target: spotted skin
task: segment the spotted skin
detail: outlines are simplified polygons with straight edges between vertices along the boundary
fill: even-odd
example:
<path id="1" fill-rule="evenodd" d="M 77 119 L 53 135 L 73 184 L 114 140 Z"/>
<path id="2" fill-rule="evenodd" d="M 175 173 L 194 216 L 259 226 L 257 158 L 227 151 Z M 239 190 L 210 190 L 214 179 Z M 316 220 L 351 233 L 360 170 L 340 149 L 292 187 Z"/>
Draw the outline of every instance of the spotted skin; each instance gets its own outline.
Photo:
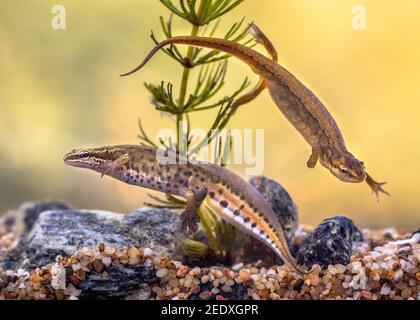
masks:
<path id="1" fill-rule="evenodd" d="M 306 273 L 297 266 L 294 258 L 291 254 L 281 226 L 270 206 L 255 188 L 235 173 L 227 169 L 213 164 L 191 163 L 182 158 L 175 162 L 177 155 L 169 152 L 144 146 L 130 145 L 121 145 L 73 150 L 64 157 L 64 162 L 68 165 L 93 170 L 112 177 L 126 183 L 176 195 L 186 198 L 187 207 L 182 216 L 182 224 L 185 229 L 195 230 L 197 226 L 197 216 L 196 211 L 199 205 L 203 203 L 224 220 L 261 241 L 268 246 L 290 267 L 299 274 Z M 161 159 L 162 153 L 170 163 L 162 163 Z"/>

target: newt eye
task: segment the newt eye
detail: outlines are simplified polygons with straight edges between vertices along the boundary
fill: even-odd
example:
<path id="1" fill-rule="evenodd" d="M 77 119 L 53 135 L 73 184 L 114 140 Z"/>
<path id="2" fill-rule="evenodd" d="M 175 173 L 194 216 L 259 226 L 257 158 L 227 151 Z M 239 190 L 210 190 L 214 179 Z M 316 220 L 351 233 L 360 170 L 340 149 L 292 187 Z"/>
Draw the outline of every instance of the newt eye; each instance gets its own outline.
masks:
<path id="1" fill-rule="evenodd" d="M 340 171 L 342 174 L 349 175 L 349 171 L 348 170 L 344 168 L 340 168 Z"/>
<path id="2" fill-rule="evenodd" d="M 79 157 L 83 159 L 85 159 L 90 157 L 90 154 L 88 152 L 84 152 L 80 154 L 79 153 Z"/>

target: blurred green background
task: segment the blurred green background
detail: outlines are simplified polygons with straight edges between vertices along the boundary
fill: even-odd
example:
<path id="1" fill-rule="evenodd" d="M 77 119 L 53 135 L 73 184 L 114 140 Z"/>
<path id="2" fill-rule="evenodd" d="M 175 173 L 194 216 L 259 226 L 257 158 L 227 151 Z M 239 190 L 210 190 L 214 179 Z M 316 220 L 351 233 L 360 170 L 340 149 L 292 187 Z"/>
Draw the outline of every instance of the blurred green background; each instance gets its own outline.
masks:
<path id="1" fill-rule="evenodd" d="M 285 119 L 265 92 L 256 100 L 239 111 L 231 123 L 230 128 L 265 128 L 265 175 L 282 182 L 299 206 L 302 224 L 316 224 L 322 219 L 335 214 L 347 214 L 361 226 L 377 228 L 391 226 L 411 230 L 419 227 L 420 149 L 419 103 L 420 99 L 420 42 L 420 1 L 410 0 L 399 2 L 368 0 L 363 1 L 335 0 L 248 0 L 222 19 L 218 35 L 222 35 L 233 23 L 245 16 L 248 22 L 254 21 L 272 40 L 279 52 L 279 61 L 313 90 L 327 106 L 341 127 L 349 149 L 366 164 L 368 170 L 375 179 L 388 182 L 387 189 L 393 197 L 383 197 L 378 204 L 366 184 L 344 184 L 319 165 L 313 171 L 305 166 L 311 149 Z M 159 128 L 173 127 L 172 120 L 157 113 L 150 104 L 142 83 L 172 80 L 178 89 L 182 68 L 161 52 L 140 72 L 128 78 L 120 78 L 118 74 L 136 65 L 153 46 L 149 36 L 151 28 L 159 34 L 159 15 L 167 16 L 168 12 L 157 0 L 89 1 L 60 0 L 67 10 L 67 30 L 51 29 L 51 9 L 57 2 L 45 0 L 3 1 L 0 7 L 0 213 L 15 207 L 24 201 L 39 199 L 63 199 L 77 207 L 130 212 L 141 206 L 146 197 L 146 190 L 124 184 L 107 177 L 101 180 L 98 174 L 64 166 L 62 156 L 74 147 L 127 143 L 138 143 L 137 117 L 141 117 L 148 132 L 153 137 Z M 242 63 L 231 58 L 226 93 L 238 87 L 245 75 L 249 75 L 255 83 L 258 78 Z M 352 7 L 356 4 L 365 5 L 367 12 L 367 30 L 353 30 L 352 25 Z M 194 127 L 207 127 L 213 115 L 203 114 L 193 117 Z M 175 34 L 189 34 L 190 26 L 175 18 Z M 234 169 L 244 177 L 244 167 Z"/>

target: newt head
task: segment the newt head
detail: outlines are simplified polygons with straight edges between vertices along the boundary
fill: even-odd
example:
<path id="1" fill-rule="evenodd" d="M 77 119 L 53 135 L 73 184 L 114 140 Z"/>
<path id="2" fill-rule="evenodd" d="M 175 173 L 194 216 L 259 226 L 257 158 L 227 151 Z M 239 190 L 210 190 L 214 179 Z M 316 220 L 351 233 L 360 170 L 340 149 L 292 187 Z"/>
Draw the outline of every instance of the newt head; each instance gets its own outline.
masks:
<path id="1" fill-rule="evenodd" d="M 124 148 L 114 147 L 102 147 L 98 148 L 91 148 L 75 149 L 65 155 L 64 160 L 63 158 L 65 164 L 76 167 L 90 169 L 99 172 L 103 175 L 108 173 L 114 169 L 119 167 L 129 161 L 128 154 Z"/>
<path id="2" fill-rule="evenodd" d="M 363 162 L 358 160 L 350 153 L 340 153 L 342 154 L 332 156 L 327 162 L 321 158 L 321 162 L 324 166 L 330 170 L 330 172 L 340 180 L 346 182 L 355 183 L 359 183 L 365 181 L 366 177 L 365 167 Z"/>
<path id="3" fill-rule="evenodd" d="M 383 193 L 387 195 L 391 195 L 381 187 L 387 182 L 377 182 L 366 172 L 365 167 L 363 162 L 355 158 L 350 152 L 338 155 L 335 155 L 329 159 L 325 159 L 320 158 L 321 162 L 324 166 L 330 170 L 330 172 L 340 180 L 345 182 L 356 183 L 360 183 L 366 181 L 373 193 L 379 201 L 379 193 Z"/>

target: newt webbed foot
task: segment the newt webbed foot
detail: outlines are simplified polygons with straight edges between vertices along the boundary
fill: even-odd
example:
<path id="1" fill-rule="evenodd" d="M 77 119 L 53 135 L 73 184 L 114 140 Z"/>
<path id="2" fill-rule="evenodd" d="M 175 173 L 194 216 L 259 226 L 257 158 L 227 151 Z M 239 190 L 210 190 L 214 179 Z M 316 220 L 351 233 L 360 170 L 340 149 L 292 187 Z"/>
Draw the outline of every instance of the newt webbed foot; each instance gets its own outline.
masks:
<path id="1" fill-rule="evenodd" d="M 186 233 L 189 231 L 193 233 L 195 233 L 198 229 L 199 217 L 195 210 L 195 209 L 190 208 L 186 208 L 184 212 L 181 215 L 181 228 L 184 233 Z"/>
<path id="2" fill-rule="evenodd" d="M 382 186 L 386 184 L 386 182 L 382 182 L 380 183 L 375 181 L 370 175 L 366 173 L 366 178 L 365 180 L 367 184 L 368 184 L 372 191 L 372 194 L 375 194 L 376 197 L 378 202 L 379 202 L 379 194 L 380 192 L 390 196 L 390 195 L 387 191 L 382 188 Z"/>

